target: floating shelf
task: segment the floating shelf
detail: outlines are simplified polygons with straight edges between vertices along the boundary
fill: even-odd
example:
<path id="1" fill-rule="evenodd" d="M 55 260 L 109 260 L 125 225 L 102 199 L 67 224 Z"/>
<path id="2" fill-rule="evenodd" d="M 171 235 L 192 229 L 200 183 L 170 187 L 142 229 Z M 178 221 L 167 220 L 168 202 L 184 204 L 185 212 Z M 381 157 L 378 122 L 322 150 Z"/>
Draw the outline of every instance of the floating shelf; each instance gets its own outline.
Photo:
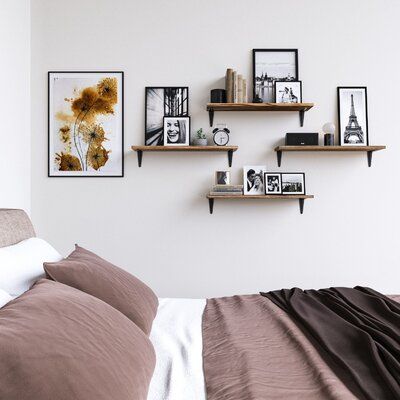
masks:
<path id="1" fill-rule="evenodd" d="M 281 167 L 282 153 L 285 152 L 366 152 L 367 154 L 368 166 L 371 167 L 372 159 L 372 152 L 386 149 L 386 146 L 378 145 L 380 146 L 310 146 L 305 145 L 301 146 L 279 146 L 274 149 L 277 153 L 277 158 L 278 166 Z"/>
<path id="2" fill-rule="evenodd" d="M 304 122 L 304 116 L 305 112 L 311 109 L 314 105 L 314 103 L 207 103 L 207 110 L 209 113 L 210 128 L 213 126 L 214 114 L 215 111 L 265 111 L 263 112 L 274 111 L 299 112 L 300 122 L 300 126 L 303 126 Z"/>
<path id="3" fill-rule="evenodd" d="M 226 199 L 247 199 L 270 200 L 289 200 L 298 199 L 299 201 L 300 213 L 303 214 L 304 207 L 304 203 L 305 199 L 310 199 L 314 198 L 314 195 L 213 195 L 207 194 L 207 198 L 209 201 L 209 206 L 210 214 L 213 214 L 214 200 L 217 199 L 225 200 Z"/>
<path id="4" fill-rule="evenodd" d="M 206 152 L 227 152 L 228 156 L 228 164 L 230 168 L 232 165 L 233 152 L 238 151 L 238 146 L 131 146 L 132 150 L 137 152 L 138 162 L 138 166 L 141 167 L 142 161 L 143 152 Z"/>

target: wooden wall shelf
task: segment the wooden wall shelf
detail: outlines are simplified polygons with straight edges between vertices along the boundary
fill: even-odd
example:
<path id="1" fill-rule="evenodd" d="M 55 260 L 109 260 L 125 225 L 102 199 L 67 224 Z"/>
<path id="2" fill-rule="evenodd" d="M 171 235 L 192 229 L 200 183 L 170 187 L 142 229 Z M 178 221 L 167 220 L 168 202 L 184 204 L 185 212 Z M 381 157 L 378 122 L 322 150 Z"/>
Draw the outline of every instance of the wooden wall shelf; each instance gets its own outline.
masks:
<path id="1" fill-rule="evenodd" d="M 282 153 L 285 152 L 366 152 L 367 154 L 368 166 L 371 167 L 372 159 L 372 152 L 386 149 L 386 146 L 378 145 L 376 146 L 279 146 L 274 149 L 277 153 L 277 158 L 278 166 L 281 167 Z"/>
<path id="2" fill-rule="evenodd" d="M 305 112 L 311 109 L 314 105 L 314 103 L 207 103 L 207 110 L 209 113 L 210 128 L 213 126 L 214 116 L 214 111 L 258 111 L 269 112 L 274 111 L 299 112 L 300 122 L 300 126 L 303 126 L 304 122 L 304 116 Z"/>
<path id="3" fill-rule="evenodd" d="M 228 164 L 230 168 L 232 166 L 233 152 L 238 151 L 238 146 L 131 146 L 132 150 L 137 152 L 138 162 L 138 166 L 141 167 L 142 163 L 143 152 L 205 152 L 227 152 L 228 156 Z"/>
<path id="4" fill-rule="evenodd" d="M 213 214 L 214 202 L 215 199 L 219 199 L 223 200 L 230 199 L 228 200 L 235 199 L 245 199 L 272 200 L 289 200 L 298 199 L 299 201 L 300 213 L 303 214 L 304 207 L 304 203 L 305 199 L 310 199 L 314 198 L 314 195 L 213 195 L 208 194 L 207 197 L 209 201 L 209 206 L 210 214 Z"/>

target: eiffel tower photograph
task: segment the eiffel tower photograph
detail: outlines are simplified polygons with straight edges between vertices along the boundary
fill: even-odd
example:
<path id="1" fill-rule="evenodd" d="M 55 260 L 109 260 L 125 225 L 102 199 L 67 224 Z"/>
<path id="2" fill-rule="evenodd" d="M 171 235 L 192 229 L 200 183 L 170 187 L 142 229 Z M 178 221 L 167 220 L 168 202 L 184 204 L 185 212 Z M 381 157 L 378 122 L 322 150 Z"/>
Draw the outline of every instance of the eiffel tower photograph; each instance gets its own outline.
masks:
<path id="1" fill-rule="evenodd" d="M 365 87 L 338 87 L 339 116 L 340 136 L 340 145 L 359 146 L 363 146 L 368 145 L 367 108 L 367 95 Z"/>

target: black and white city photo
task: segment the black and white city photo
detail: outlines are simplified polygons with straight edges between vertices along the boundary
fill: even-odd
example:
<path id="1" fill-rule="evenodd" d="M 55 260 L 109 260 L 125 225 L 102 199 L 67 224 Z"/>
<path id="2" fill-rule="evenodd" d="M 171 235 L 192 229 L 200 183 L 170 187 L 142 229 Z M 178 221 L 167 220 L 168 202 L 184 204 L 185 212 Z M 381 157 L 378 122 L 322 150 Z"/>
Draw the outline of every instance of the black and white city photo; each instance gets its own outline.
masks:
<path id="1" fill-rule="evenodd" d="M 150 146 L 163 145 L 164 141 L 163 136 L 163 120 L 164 116 L 174 116 L 176 117 L 189 115 L 189 92 L 188 87 L 146 87 L 145 100 L 145 144 Z"/>
<path id="2" fill-rule="evenodd" d="M 339 123 L 339 144 L 345 146 L 365 146 L 369 144 L 368 131 L 367 98 L 367 87 L 338 87 L 338 101 Z"/>
<path id="3" fill-rule="evenodd" d="M 280 173 L 265 173 L 264 175 L 265 189 L 265 194 L 268 195 L 278 194 L 282 194 L 281 175 Z"/>
<path id="4" fill-rule="evenodd" d="M 287 82 L 283 81 L 275 81 L 275 103 L 302 103 L 302 82 L 300 81 Z"/>
<path id="5" fill-rule="evenodd" d="M 189 146 L 190 142 L 190 117 L 164 117 L 164 146 Z"/>
<path id="6" fill-rule="evenodd" d="M 243 181 L 244 191 L 245 195 L 265 195 L 264 188 L 264 174 L 266 171 L 266 166 L 245 166 L 243 170 L 243 175 L 244 183 Z"/>
<path id="7" fill-rule="evenodd" d="M 290 82 L 298 80 L 298 53 L 297 49 L 253 49 L 253 93 L 254 101 L 263 102 L 275 102 L 275 89 L 274 85 L 275 81 L 283 81 Z"/>
<path id="8" fill-rule="evenodd" d="M 218 185 L 229 185 L 230 183 L 230 171 L 216 171 L 215 174 L 215 184 Z"/>
<path id="9" fill-rule="evenodd" d="M 281 175 L 282 187 L 282 194 L 305 194 L 305 174 L 303 173 L 282 173 Z"/>

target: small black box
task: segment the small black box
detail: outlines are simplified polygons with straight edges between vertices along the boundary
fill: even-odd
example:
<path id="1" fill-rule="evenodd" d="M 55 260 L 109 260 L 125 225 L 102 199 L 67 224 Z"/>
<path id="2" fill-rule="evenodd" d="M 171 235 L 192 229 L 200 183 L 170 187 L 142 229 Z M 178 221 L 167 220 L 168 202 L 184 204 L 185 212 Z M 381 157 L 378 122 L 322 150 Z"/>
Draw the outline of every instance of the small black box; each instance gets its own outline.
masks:
<path id="1" fill-rule="evenodd" d="M 318 132 L 314 133 L 305 133 L 300 132 L 296 133 L 286 133 L 285 145 L 290 145 L 297 146 L 304 145 L 319 145 L 319 136 Z"/>
<path id="2" fill-rule="evenodd" d="M 212 89 L 210 93 L 210 97 L 211 103 L 226 103 L 226 90 L 224 89 Z"/>

